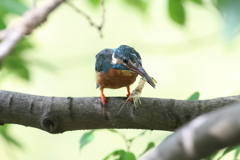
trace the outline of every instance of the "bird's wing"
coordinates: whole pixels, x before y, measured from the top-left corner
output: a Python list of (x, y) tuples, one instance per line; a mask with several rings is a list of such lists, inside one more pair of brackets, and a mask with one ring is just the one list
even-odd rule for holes
[(111, 49), (105, 49), (103, 50), (96, 55), (96, 58), (95, 69), (97, 72), (101, 72), (105, 73), (112, 67), (112, 63), (111, 65), (113, 50)]

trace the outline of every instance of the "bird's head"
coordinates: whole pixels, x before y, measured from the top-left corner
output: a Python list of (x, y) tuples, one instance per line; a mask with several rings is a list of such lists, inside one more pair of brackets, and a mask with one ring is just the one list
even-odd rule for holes
[(112, 61), (113, 67), (115, 67), (117, 69), (121, 69), (130, 70), (146, 78), (147, 82), (154, 88), (155, 88), (155, 84), (144, 69), (143, 70), (141, 58), (138, 52), (133, 48), (126, 45), (121, 45), (121, 46), (115, 49), (113, 49)]

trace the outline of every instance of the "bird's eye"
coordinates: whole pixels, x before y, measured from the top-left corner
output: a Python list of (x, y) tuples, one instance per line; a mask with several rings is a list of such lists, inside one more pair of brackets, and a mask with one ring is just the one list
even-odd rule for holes
[(123, 62), (127, 64), (128, 62), (128, 60), (124, 59)]

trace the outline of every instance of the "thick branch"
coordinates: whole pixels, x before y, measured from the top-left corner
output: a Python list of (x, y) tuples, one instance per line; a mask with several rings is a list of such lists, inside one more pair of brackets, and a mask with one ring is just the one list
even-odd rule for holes
[(240, 103), (236, 103), (238, 104), (233, 104), (226, 108), (221, 109), (217, 111), (202, 115), (194, 120), (184, 127), (178, 130), (172, 135), (166, 139), (153, 151), (145, 155), (140, 160), (174, 160), (178, 159), (185, 160), (198, 160), (207, 156), (216, 151), (225, 147), (236, 145), (240, 143), (239, 135), (240, 131)]
[(199, 115), (216, 109), (232, 103), (240, 101), (240, 96), (227, 97), (208, 100), (192, 101), (177, 100), (171, 99), (149, 98), (141, 98), (142, 105), (136, 108), (135, 111), (133, 105), (125, 106), (118, 115), (119, 110), (122, 106), (122, 102), (127, 98), (119, 98), (115, 97), (107, 98), (108, 103), (106, 107), (102, 107), (100, 98), (94, 97), (79, 98), (51, 97), (38, 96), (19, 93), (6, 91), (0, 91), (0, 124), (11, 123), (34, 127), (53, 133), (60, 133), (66, 131), (84, 129), (111, 128), (128, 128), (141, 129), (162, 130), (173, 131)]
[(2, 38), (2, 42), (0, 44), (0, 60), (2, 59), (9, 54), (14, 47), (17, 43), (23, 36), (31, 33), (34, 29), (45, 21), (50, 13), (61, 4), (65, 0), (48, 0), (46, 4), (44, 6), (40, 7), (35, 7), (25, 13), (24, 17), (17, 22), (16, 23), (16, 24), (11, 27), (9, 27), (1, 34), (0, 35), (1, 40)]

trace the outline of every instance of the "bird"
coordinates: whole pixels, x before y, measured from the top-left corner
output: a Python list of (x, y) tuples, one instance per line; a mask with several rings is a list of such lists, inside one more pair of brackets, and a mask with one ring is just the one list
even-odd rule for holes
[(95, 70), (96, 72), (96, 88), (100, 88), (101, 100), (102, 104), (106, 106), (106, 98), (104, 94), (104, 90), (105, 88), (116, 89), (124, 87), (128, 88), (127, 89), (127, 97), (129, 97), (131, 93), (130, 92), (130, 85), (134, 83), (136, 79), (137, 76), (139, 75), (145, 78), (148, 83), (149, 83), (154, 89), (156, 85), (142, 66), (142, 62), (140, 54), (133, 48), (129, 46), (125, 45), (121, 45), (117, 48), (113, 49), (106, 48), (99, 52), (96, 56)]

